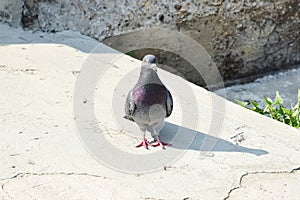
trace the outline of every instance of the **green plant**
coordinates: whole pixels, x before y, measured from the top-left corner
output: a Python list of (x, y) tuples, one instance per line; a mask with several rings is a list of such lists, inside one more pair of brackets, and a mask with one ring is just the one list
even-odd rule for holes
[(136, 52), (133, 50), (134, 51), (130, 51), (126, 53), (128, 55), (132, 57), (135, 57)]
[(264, 97), (265, 107), (264, 109), (260, 108), (260, 105), (256, 102), (252, 100), (249, 100), (249, 102), (245, 102), (237, 100), (235, 100), (238, 104), (253, 111), (257, 112), (261, 114), (266, 115), (274, 119), (294, 127), (296, 128), (300, 128), (300, 88), (298, 91), (298, 101), (296, 105), (295, 106), (291, 105), (291, 109), (286, 108), (283, 104), (283, 101), (277, 90), (276, 92), (276, 96), (274, 102), (271, 98), (267, 97)]

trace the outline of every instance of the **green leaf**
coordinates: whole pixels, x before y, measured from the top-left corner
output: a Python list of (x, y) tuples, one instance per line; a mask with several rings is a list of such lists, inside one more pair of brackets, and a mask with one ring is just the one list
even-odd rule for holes
[(250, 100), (249, 99), (250, 104), (254, 106), (254, 107), (258, 107), (259, 106), (258, 103), (254, 102), (256, 101)]
[(281, 115), (285, 115), (284, 107), (281, 105), (279, 107), (279, 111), (278, 111)]
[(286, 108), (282, 107), (283, 113), (287, 115), (292, 115), (292, 111)]
[(264, 97), (264, 100), (267, 105), (272, 105), (273, 101), (268, 97)]
[(252, 110), (261, 114), (264, 114), (264, 110), (260, 108), (258, 103), (252, 100), (249, 100), (250, 104), (254, 107), (250, 110)]
[(282, 96), (280, 96), (278, 91), (276, 91), (276, 96), (275, 100), (273, 104), (280, 105), (284, 104), (283, 103), (283, 101), (281, 97)]
[(241, 106), (247, 108), (249, 107), (246, 107), (250, 104), (247, 102), (240, 101), (235, 99), (236, 103)]
[(235, 100), (238, 104), (248, 109), (252, 110), (261, 114), (266, 115), (274, 119), (294, 127), (299, 128), (300, 126), (300, 88), (298, 91), (298, 101), (296, 105), (295, 106), (291, 105), (291, 109), (284, 107), (282, 98), (281, 97), (278, 91), (276, 91), (276, 96), (274, 102), (271, 98), (267, 97), (264, 97), (265, 104), (266, 104), (264, 109), (261, 109), (259, 104), (253, 100), (249, 100), (249, 102), (244, 102), (237, 100)]

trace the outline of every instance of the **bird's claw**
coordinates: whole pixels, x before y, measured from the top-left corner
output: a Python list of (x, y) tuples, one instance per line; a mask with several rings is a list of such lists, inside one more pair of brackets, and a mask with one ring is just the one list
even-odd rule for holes
[(148, 142), (147, 139), (143, 139), (143, 141), (135, 147), (138, 147), (136, 148), (143, 146), (147, 149), (149, 149), (148, 146), (152, 146), (154, 147), (161, 146), (162, 149), (165, 149), (165, 146), (172, 146), (171, 144), (167, 143), (161, 141), (159, 136), (158, 136), (155, 144)]
[(143, 146), (147, 149), (148, 149), (148, 146), (154, 146), (150, 143), (145, 139), (144, 139), (141, 143), (136, 146), (137, 148)]
[(161, 146), (163, 150), (164, 148), (165, 150), (165, 146), (173, 146), (171, 144), (162, 142), (160, 141), (159, 141), (154, 144), (151, 145), (154, 147)]
[(154, 147), (161, 146), (163, 150), (164, 148), (165, 150), (165, 146), (172, 146), (172, 145), (168, 143), (162, 142), (160, 136), (157, 136), (156, 141), (158, 141), (154, 144), (151, 145)]

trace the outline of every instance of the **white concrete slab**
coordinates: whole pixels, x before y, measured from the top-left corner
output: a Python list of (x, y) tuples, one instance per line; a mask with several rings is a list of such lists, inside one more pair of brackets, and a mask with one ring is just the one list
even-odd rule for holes
[[(300, 167), (300, 148), (299, 131), (273, 120), (242, 108), (180, 78), (159, 69), (159, 75), (171, 90), (175, 100), (174, 112), (163, 130), (162, 136), (164, 140), (172, 141), (173, 146), (164, 151), (154, 147), (147, 151), (133, 147), (140, 138), (137, 126), (123, 119), (122, 104), (126, 90), (135, 83), (140, 62), (107, 47), (77, 33), (68, 32), (54, 35), (50, 34), (24, 32), (19, 29), (15, 30), (0, 24), (0, 29), (5, 31), (0, 33), (0, 50), (0, 90), (2, 94), (0, 100), (0, 157), (1, 199), (143, 199), (244, 199), (244, 195), (255, 192), (259, 198), (267, 193), (271, 200), (280, 194), (284, 200), (296, 195), (293, 184), (297, 181), (289, 176), (300, 176), (296, 169)], [(103, 66), (108, 67), (94, 85), (90, 78), (98, 78), (96, 73)], [(280, 192), (281, 186), (272, 184), (272, 179), (281, 184), (286, 183), (284, 191)], [(94, 90), (94, 98), (83, 98), (90, 90)], [(90, 110), (95, 111), (95, 121), (89, 121)], [(97, 45), (99, 45), (92, 57), (87, 53)], [(137, 161), (130, 158), (139, 158), (141, 162), (134, 166), (129, 164)], [(83, 78), (85, 85), (78, 85), (78, 78)], [(257, 183), (265, 185), (265, 189), (257, 189)], [(84, 108), (77, 116), (77, 106)], [(27, 41), (18, 44), (20, 36)], [(98, 145), (113, 144), (106, 148)], [(78, 125), (83, 125), (84, 129), (77, 129)], [(121, 151), (124, 156), (117, 159)], [(76, 94), (78, 90), (86, 92)], [(144, 169), (152, 172), (142, 171), (141, 165)], [(135, 170), (139, 173), (129, 173)], [(260, 182), (263, 177), (266, 181)], [(196, 97), (185, 95), (187, 93)]]

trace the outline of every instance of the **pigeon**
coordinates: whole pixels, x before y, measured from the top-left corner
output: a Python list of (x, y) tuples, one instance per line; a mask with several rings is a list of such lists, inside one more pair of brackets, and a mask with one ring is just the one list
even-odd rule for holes
[[(159, 133), (162, 128), (164, 124), (164, 119), (170, 116), (172, 112), (173, 108), (173, 101), (172, 96), (170, 92), (164, 85), (161, 81), (157, 74), (156, 63), (156, 57), (152, 55), (146, 55), (143, 59), (140, 74), (138, 81), (134, 87), (129, 92), (125, 104), (125, 118), (135, 122), (139, 127), (142, 132), (143, 137), (143, 141), (135, 147), (139, 147), (144, 146), (147, 150), (149, 145), (154, 147), (161, 146), (164, 150), (166, 146), (170, 146), (172, 145), (161, 141)], [(147, 129), (153, 130), (154, 137), (155, 143), (154, 144), (147, 141), (145, 137)]]

